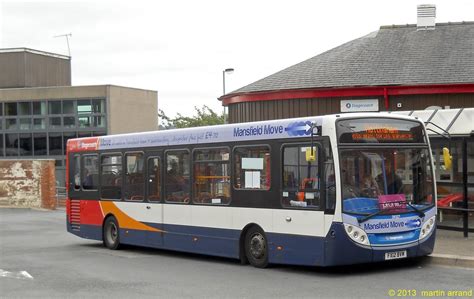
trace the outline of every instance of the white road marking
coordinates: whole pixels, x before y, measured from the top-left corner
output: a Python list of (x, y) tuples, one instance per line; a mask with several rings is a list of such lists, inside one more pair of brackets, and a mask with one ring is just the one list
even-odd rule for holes
[(0, 277), (14, 278), (19, 279), (34, 279), (27, 271), (23, 271), (13, 272), (7, 271), (0, 269)]

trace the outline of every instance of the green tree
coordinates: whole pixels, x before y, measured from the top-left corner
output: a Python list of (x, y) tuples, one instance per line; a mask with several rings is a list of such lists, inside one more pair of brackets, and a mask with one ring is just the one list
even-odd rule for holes
[(188, 116), (183, 116), (182, 114), (178, 113), (176, 117), (172, 118), (167, 116), (163, 110), (159, 109), (158, 113), (160, 129), (184, 128), (204, 126), (218, 125), (224, 123), (224, 114), (218, 114), (206, 105), (204, 105), (200, 108), (196, 106), (194, 108), (194, 115), (190, 117)]

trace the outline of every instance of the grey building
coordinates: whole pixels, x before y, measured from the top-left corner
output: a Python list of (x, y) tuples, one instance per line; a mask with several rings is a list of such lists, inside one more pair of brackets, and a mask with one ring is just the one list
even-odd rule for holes
[(71, 57), (24, 48), (17, 49), (0, 49), (0, 120), (0, 159), (37, 158), (55, 159), (58, 184), (65, 185), (65, 148), (67, 140), (72, 138), (155, 130), (157, 129), (157, 91), (131, 88), (111, 85), (71, 86)]

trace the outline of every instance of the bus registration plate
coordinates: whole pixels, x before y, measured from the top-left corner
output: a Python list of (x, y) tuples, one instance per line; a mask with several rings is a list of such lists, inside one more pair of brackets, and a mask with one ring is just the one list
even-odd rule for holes
[(406, 258), (407, 256), (407, 252), (405, 249), (404, 251), (400, 251), (390, 252), (385, 253), (385, 260), (391, 260), (395, 259)]

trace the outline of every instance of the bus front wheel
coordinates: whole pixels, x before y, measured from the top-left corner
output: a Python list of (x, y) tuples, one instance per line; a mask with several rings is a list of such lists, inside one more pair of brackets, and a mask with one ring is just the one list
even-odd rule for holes
[(245, 250), (246, 256), (251, 265), (258, 268), (264, 268), (268, 266), (268, 251), (267, 240), (263, 230), (255, 226), (250, 228), (247, 232), (245, 239)]
[(119, 227), (116, 219), (112, 216), (111, 216), (106, 219), (106, 220), (103, 227), (103, 242), (106, 247), (113, 250), (119, 249), (120, 245), (119, 232)]

